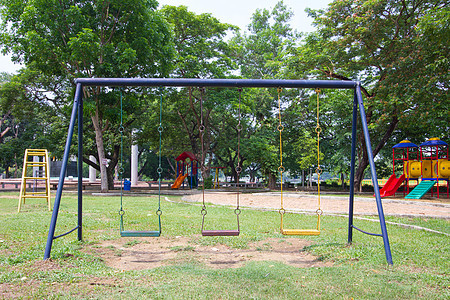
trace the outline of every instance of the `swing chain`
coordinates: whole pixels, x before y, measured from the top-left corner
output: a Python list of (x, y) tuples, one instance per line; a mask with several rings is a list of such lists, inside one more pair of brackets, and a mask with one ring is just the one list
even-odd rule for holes
[(120, 226), (123, 227), (123, 214), (124, 216), (125, 212), (123, 209), (123, 175), (124, 171), (123, 164), (123, 137), (124, 133), (123, 118), (123, 99), (122, 88), (119, 89), (120, 99), (120, 124), (119, 128), (120, 136), (120, 165), (118, 169), (118, 173), (120, 181), (120, 208), (119, 212), (120, 218)]
[(235, 169), (235, 170), (238, 175), (242, 172), (242, 168), (239, 166), (238, 165)]
[(280, 213), (282, 217), (285, 212), (285, 210), (283, 206), (283, 173), (285, 170), (285, 166), (284, 168), (283, 163), (282, 156), (283, 158), (282, 143), (282, 131), (284, 130), (284, 126), (282, 125), (281, 110), (281, 96), (282, 88), (278, 86), (277, 90), (278, 100), (278, 115), (279, 123), (277, 127), (277, 128), (279, 132), (279, 138), (280, 160), (280, 166), (278, 167), (278, 171), (280, 174), (280, 190), (281, 200), (279, 213)]
[(237, 123), (236, 128), (239, 134), (242, 131), (243, 127), (241, 121), (241, 98), (242, 88), (238, 88), (239, 96), (239, 101), (238, 118), (238, 125)]
[(163, 94), (164, 90), (161, 86), (159, 89), (160, 95), (160, 113), (159, 117), (160, 117), (158, 129), (159, 135), (159, 156), (158, 154), (159, 164), (157, 169), (158, 177), (158, 208), (156, 212), (156, 214), (160, 219), (161, 213), (162, 215), (161, 204), (161, 191), (162, 171), (163, 173), (162, 164), (162, 134), (164, 129), (162, 125), (162, 110)]
[(241, 111), (242, 88), (238, 88), (239, 98), (238, 115), (237, 134), (237, 156), (238, 162), (237, 160), (237, 165), (235, 168), (237, 180), (237, 187), (236, 202), (236, 206), (235, 213), (238, 217), (241, 212), (240, 208), (240, 185), (239, 183), (240, 179), (240, 175), (242, 171), (240, 153), (240, 145), (242, 125), (241, 120), (242, 116)]
[(317, 116), (316, 120), (317, 122), (315, 132), (316, 130), (317, 136), (317, 166), (316, 171), (317, 177), (318, 199), (318, 208), (316, 211), (316, 213), (318, 217), (318, 230), (320, 230), (320, 217), (323, 213), (323, 210), (321, 209), (321, 205), (320, 184), (320, 178), (323, 171), (321, 167), (320, 166), (320, 134), (322, 130), (320, 125), (319, 118), (320, 114), (319, 107), (320, 92), (321, 92), (320, 88), (315, 90), (317, 97)]
[[(199, 88), (200, 92), (200, 124), (199, 128), (202, 156), (200, 163), (201, 163), (201, 174), (203, 183), (202, 186), (202, 207), (201, 211), (202, 219), (202, 229), (203, 231), (204, 219), (205, 215), (206, 217), (207, 211), (205, 203), (205, 181), (206, 173), (207, 169), (204, 163), (204, 137), (205, 127), (203, 123), (203, 98), (204, 88), (201, 87)], [(190, 90), (190, 96), (191, 94), (191, 88)]]

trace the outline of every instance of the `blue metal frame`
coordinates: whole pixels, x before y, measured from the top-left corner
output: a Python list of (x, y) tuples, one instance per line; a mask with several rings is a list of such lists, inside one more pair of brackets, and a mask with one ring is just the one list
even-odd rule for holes
[[(55, 231), (67, 164), (69, 157), (69, 153), (78, 111), (78, 173), (78, 227), (78, 239), (82, 241), (82, 156), (83, 146), (82, 142), (83, 128), (83, 109), (82, 90), (83, 86), (136, 86), (159, 87), (163, 86), (182, 87), (194, 86), (199, 87), (277, 88), (310, 88), (353, 89), (354, 91), (351, 159), (351, 168), (349, 202), (349, 216), (348, 243), (352, 243), (352, 229), (356, 229), (364, 233), (383, 236), (386, 259), (389, 264), (393, 265), (389, 242), (382, 205), (372, 152), (369, 133), (362, 99), (360, 82), (350, 81), (322, 80), (274, 80), (252, 79), (214, 79), (148, 78), (80, 78), (75, 80), (76, 86), (75, 96), (62, 165), (48, 236), (44, 259), (50, 258), (52, 243), (55, 238)], [(356, 152), (356, 142), (357, 110), (358, 105), (360, 113), (361, 122), (365, 139), (368, 155), (381, 229), (381, 234), (372, 234), (361, 230), (353, 225), (354, 187)], [(67, 235), (68, 233), (56, 237)]]
[[(72, 112), (68, 132), (64, 153), (57, 189), (55, 199), (49, 230), (46, 247), (45, 250), (44, 259), (50, 258), (50, 254), (53, 241), (55, 238), (55, 231), (56, 225), (60, 204), (65, 175), (70, 152), (70, 148), (74, 131), (75, 123), (77, 119), (77, 114), (78, 108), (81, 102), (82, 96), (82, 84), (77, 84)], [(81, 139), (81, 135), (79, 135), (79, 140)]]

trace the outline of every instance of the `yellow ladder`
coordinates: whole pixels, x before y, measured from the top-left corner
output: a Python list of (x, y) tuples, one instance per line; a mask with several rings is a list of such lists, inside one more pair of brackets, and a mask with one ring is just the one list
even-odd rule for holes
[[(48, 208), (51, 212), (50, 191), (50, 181), (48, 153), (46, 149), (26, 149), (24, 159), (22, 176), (19, 201), (18, 208), (18, 212), (20, 212), (22, 206), (25, 202), (25, 198), (43, 198), (47, 200)], [(27, 191), (26, 186), (27, 182), (34, 181), (34, 187), (32, 191)], [(38, 183), (44, 183), (45, 187), (45, 191), (37, 191)], [(34, 158), (35, 157), (39, 158), (36, 162)]]

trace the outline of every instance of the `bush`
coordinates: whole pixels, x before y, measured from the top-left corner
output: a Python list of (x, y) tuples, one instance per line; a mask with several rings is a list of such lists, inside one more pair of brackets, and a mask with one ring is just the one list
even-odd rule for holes
[(205, 179), (203, 185), (204, 183), (204, 188), (207, 189), (211, 189), (213, 186), (213, 177), (212, 175), (210, 176)]

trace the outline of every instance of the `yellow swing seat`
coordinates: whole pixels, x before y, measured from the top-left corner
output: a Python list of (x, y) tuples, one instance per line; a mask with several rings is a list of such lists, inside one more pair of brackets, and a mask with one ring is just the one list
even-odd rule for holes
[(282, 229), (281, 233), (284, 235), (306, 235), (304, 236), (320, 235), (320, 231), (316, 229)]

